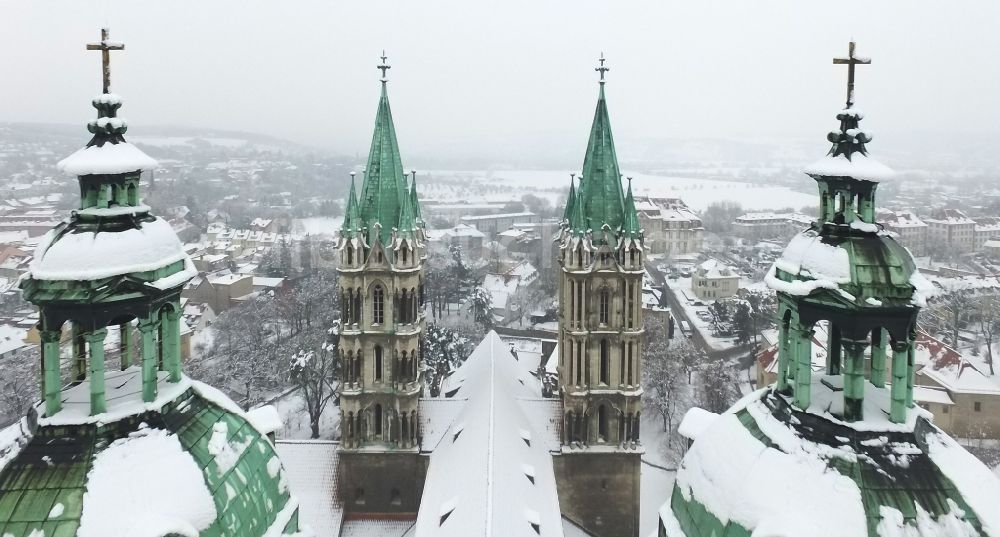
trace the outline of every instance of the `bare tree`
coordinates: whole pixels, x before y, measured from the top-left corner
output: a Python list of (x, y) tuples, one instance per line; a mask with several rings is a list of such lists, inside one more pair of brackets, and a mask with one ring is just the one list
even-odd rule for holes
[(706, 363), (699, 375), (701, 380), (698, 400), (699, 406), (711, 412), (721, 413), (728, 409), (738, 398), (740, 393), (736, 374), (737, 368), (734, 364), (722, 359), (715, 359)]
[(291, 358), (290, 371), (290, 378), (301, 392), (309, 418), (311, 430), (311, 438), (320, 438), (320, 419), (329, 402), (338, 394), (338, 387), (335, 383), (338, 376), (338, 368), (339, 322), (328, 330), (311, 330), (303, 337), (298, 339)]
[(986, 344), (986, 355), (990, 370), (990, 375), (995, 375), (994, 360), (992, 348), (993, 342), (998, 332), (1000, 332), (1000, 298), (994, 295), (990, 295), (982, 298), (979, 303), (978, 313), (980, 329)]
[(0, 383), (0, 418), (4, 425), (23, 417), (33, 403), (38, 400), (40, 396), (38, 386), (38, 361), (34, 359), (34, 354), (38, 349), (32, 349), (32, 351), (20, 352), (14, 354), (4, 360), (4, 374)]

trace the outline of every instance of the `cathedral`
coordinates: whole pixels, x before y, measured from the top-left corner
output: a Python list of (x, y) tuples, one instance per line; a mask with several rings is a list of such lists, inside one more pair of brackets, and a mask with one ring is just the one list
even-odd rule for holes
[[(7, 537), (294, 537), (385, 536), (639, 537), (641, 517), (656, 519), (659, 537), (784, 536), (1000, 536), (1000, 519), (992, 499), (1000, 497), (1000, 480), (933, 423), (931, 414), (913, 404), (915, 322), (930, 290), (908, 251), (875, 222), (875, 189), (893, 173), (868, 154), (872, 138), (854, 101), (854, 68), (871, 62), (854, 52), (833, 61), (848, 68), (847, 100), (826, 156), (804, 170), (817, 184), (820, 208), (816, 222), (793, 238), (764, 280), (778, 295), (779, 371), (777, 383), (750, 393), (721, 415), (693, 409), (680, 425), (691, 444), (658, 513), (641, 513), (643, 340), (667, 335), (644, 333), (643, 286), (647, 252), (631, 182), (620, 172), (606, 98), (607, 61), (599, 59), (597, 101), (580, 175), (572, 174), (555, 245), (559, 335), (551, 356), (558, 379), (557, 390), (543, 390), (541, 375), (491, 330), (460, 366), (445, 378), (441, 397), (426, 397), (424, 388), (425, 286), (428, 233), (419, 202), (417, 172), (404, 168), (388, 97), (390, 67), (383, 52), (373, 138), (360, 180), (353, 172), (336, 250), (341, 313), (338, 352), (340, 379), (338, 441), (276, 442), (280, 419), (270, 406), (246, 412), (218, 390), (185, 375), (180, 350), (180, 290), (198, 273), (170, 225), (142, 202), (142, 176), (158, 163), (124, 138), (129, 124), (118, 115), (124, 100), (111, 91), (110, 53), (125, 48), (103, 31), (100, 42), (86, 46), (102, 55), (103, 92), (91, 101), (98, 114), (87, 126), (91, 141), (58, 164), (79, 182), (79, 207), (41, 240), (21, 289), (39, 311), (41, 399), (21, 421), (0, 432), (0, 535)], [(811, 347), (816, 324), (825, 323), (829, 350), (825, 371), (813, 371)]]

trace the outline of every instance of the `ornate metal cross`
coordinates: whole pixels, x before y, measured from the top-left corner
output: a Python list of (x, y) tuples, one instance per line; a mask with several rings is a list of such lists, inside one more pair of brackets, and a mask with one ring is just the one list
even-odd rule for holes
[(86, 50), (102, 50), (103, 80), (103, 93), (110, 93), (110, 50), (124, 50), (125, 47), (123, 43), (110, 41), (108, 28), (101, 28), (101, 39), (100, 43), (91, 43), (86, 45)]
[(392, 67), (386, 63), (387, 57), (383, 49), (381, 57), (381, 63), (376, 68), (382, 71), (381, 78), (382, 82), (385, 82), (387, 80), (386, 75), (386, 71)]
[(860, 57), (855, 55), (855, 42), (851, 41), (849, 44), (849, 53), (847, 58), (833, 58), (833, 64), (844, 64), (848, 65), (847, 107), (851, 108), (854, 103), (854, 87), (855, 65), (862, 64), (871, 64), (871, 59), (866, 57)]
[(600, 65), (594, 69), (600, 73), (600, 83), (603, 84), (605, 83), (605, 73), (611, 69), (604, 65), (606, 60), (602, 52), (599, 59)]

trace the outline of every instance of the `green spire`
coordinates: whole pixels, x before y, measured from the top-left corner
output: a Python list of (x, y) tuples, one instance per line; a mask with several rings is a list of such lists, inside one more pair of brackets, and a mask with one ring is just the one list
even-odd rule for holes
[(569, 227), (572, 232), (580, 234), (585, 233), (589, 228), (583, 210), (584, 203), (583, 200), (583, 178), (581, 175), (580, 180), (580, 188), (573, 193), (571, 190), (571, 196), (575, 196), (573, 201), (567, 204), (572, 206), (571, 212), (569, 218)]
[(641, 230), (635, 204), (632, 190), (631, 177), (628, 177), (628, 191), (625, 199), (624, 218), (622, 229), (623, 234), (629, 238), (638, 238), (641, 234)]
[(411, 169), (412, 178), (409, 191), (410, 201), (412, 206), (416, 222), (421, 225), (423, 222), (418, 199), (416, 184), (416, 171)]
[(356, 194), (355, 185), (355, 173), (351, 171), (351, 185), (349, 195), (347, 200), (344, 220), (341, 231), (342, 235), (354, 237), (361, 227), (360, 216), (360, 210)]
[[(413, 237), (413, 233), (416, 229), (416, 219), (414, 207), (412, 200), (412, 195), (408, 194), (404, 194), (401, 206), (399, 219), (397, 229), (400, 236)], [(411, 188), (410, 192), (415, 192)], [(405, 175), (403, 180), (405, 184)]]
[(604, 72), (610, 69), (603, 65), (604, 60), (602, 55), (601, 66), (596, 69), (601, 73), (600, 91), (583, 167), (583, 174), (587, 179), (586, 184), (581, 186), (584, 213), (588, 227), (596, 232), (607, 225), (616, 233), (621, 228), (623, 217), (624, 197), (608, 113), (604, 90)]
[(575, 174), (571, 174), (571, 181), (569, 193), (563, 216), (563, 222), (567, 223), (571, 220), (573, 213), (577, 196), (575, 185)]
[(382, 56), (383, 62), (379, 67), (383, 72), (381, 92), (375, 123), (375, 127), (366, 168), (366, 173), (360, 201), (361, 219), (372, 234), (374, 224), (378, 222), (381, 226), (381, 239), (384, 244), (391, 237), (391, 229), (398, 224), (401, 203), (406, 193), (403, 177), (404, 172), (399, 151), (386, 88), (385, 70), (389, 68)]

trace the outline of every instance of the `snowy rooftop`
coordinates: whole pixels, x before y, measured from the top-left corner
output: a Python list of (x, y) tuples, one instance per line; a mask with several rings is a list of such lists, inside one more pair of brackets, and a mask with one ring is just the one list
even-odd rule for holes
[[(782, 418), (767, 390), (761, 390), (747, 396), (724, 414), (712, 420), (696, 439), (679, 468), (676, 481), (683, 502), (665, 505), (659, 513), (670, 537), (680, 536), (681, 518), (691, 521), (685, 506), (694, 499), (721, 525), (736, 524), (756, 535), (784, 535), (800, 537), (868, 537), (868, 519), (875, 516), (879, 535), (898, 537), (906, 535), (947, 536), (999, 535), (1000, 512), (994, 508), (1000, 500), (1000, 482), (989, 469), (940, 431), (932, 427), (898, 433), (832, 427), (817, 437), (818, 425), (795, 416)], [(976, 532), (952, 497), (957, 493), (981, 522), (984, 533)]]
[(343, 507), (337, 499), (337, 490), (338, 442), (312, 440), (305, 441), (279, 440), (275, 443), (275, 448), (281, 460), (292, 491), (300, 500), (300, 524), (309, 526), (317, 536), (336, 536), (340, 534), (343, 517)]
[(517, 400), (528, 392), (519, 380), (520, 371), (508, 347), (495, 332), (490, 332), (467, 360), (475, 365), (463, 391), (468, 399), (432, 454), (418, 516), (415, 535), (419, 537), (452, 535), (562, 536), (563, 531), (552, 461), (547, 444)]
[(812, 176), (843, 177), (850, 177), (858, 180), (881, 181), (892, 178), (895, 174), (889, 167), (866, 155), (856, 152), (852, 156), (850, 161), (844, 155), (832, 156), (826, 156), (806, 167), (803, 172)]
[(135, 146), (127, 142), (107, 143), (101, 146), (87, 146), (77, 151), (61, 161), (56, 166), (67, 175), (78, 176), (96, 174), (107, 175), (133, 172), (141, 170), (152, 170), (158, 168), (158, 163)]
[(150, 222), (143, 222), (140, 227), (117, 232), (112, 231), (67, 233), (57, 235), (58, 229), (48, 232), (36, 249), (29, 271), (32, 278), (40, 280), (87, 280), (155, 270), (187, 258), (183, 246), (168, 222), (159, 217)]

